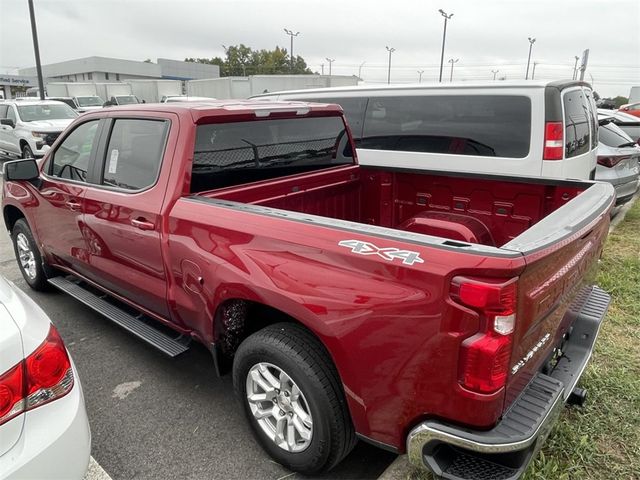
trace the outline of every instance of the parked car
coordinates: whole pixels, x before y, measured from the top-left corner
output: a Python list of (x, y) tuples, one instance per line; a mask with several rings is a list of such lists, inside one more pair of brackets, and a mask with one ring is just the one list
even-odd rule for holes
[[(358, 166), (351, 135), (338, 105), (232, 101), (207, 104), (178, 103), (129, 106), (87, 113), (69, 127), (40, 164), (27, 159), (6, 163), (2, 209), (9, 232), (27, 224), (32, 236), (26, 251), (37, 259), (33, 275), (20, 263), (26, 282), (36, 290), (52, 283), (171, 357), (188, 350), (190, 338), (210, 348), (218, 374), (232, 372), (234, 387), (258, 441), (274, 459), (292, 470), (309, 473), (330, 469), (349, 453), (358, 438), (399, 453), (408, 452), (411, 461), (438, 473), (458, 464), (459, 478), (472, 478), (477, 468), (501, 478), (515, 478), (523, 473), (565, 403), (585, 400), (576, 386), (590, 356), (609, 301), (608, 294), (588, 283), (606, 239), (615, 192), (612, 186), (601, 182)], [(153, 327), (160, 324), (176, 332), (172, 337)]]
[(42, 157), (60, 134), (78, 115), (74, 110), (64, 103), (47, 100), (43, 101), (37, 100), (23, 100), (21, 101), (7, 101), (0, 103), (0, 152), (10, 155), (19, 156), (23, 158)]
[(86, 113), (86, 112), (102, 108), (104, 103), (104, 102), (100, 97), (96, 96), (80, 96), (78, 97), (47, 97), (47, 99), (52, 100), (60, 101), (67, 104), (72, 108), (79, 113)]
[(611, 117), (601, 117), (599, 132), (598, 165), (596, 171), (596, 180), (610, 182), (616, 190), (616, 205), (624, 204), (632, 198), (638, 189), (639, 183), (639, 173), (640, 147), (623, 131), (613, 123)]
[(625, 112), (617, 111), (618, 110), (613, 111), (604, 109), (598, 109), (598, 115), (599, 119), (604, 118), (610, 118), (612, 123), (616, 125), (640, 145), (640, 118), (629, 114)]
[(207, 97), (188, 96), (184, 95), (178, 95), (174, 96), (165, 96), (161, 99), (161, 103), (185, 102), (198, 102), (205, 101), (203, 102), (211, 101), (215, 101), (215, 98)]
[(594, 178), (597, 150), (597, 114), (592, 90), (588, 83), (576, 81), (545, 82), (539, 81), (520, 82), (466, 83), (455, 84), (348, 87), (302, 90), (259, 95), (255, 99), (297, 100), (336, 103), (342, 106), (356, 141), (359, 162), (363, 165), (411, 168), (434, 171), (451, 170), (481, 173), (585, 179)]
[(640, 117), (640, 102), (635, 103), (627, 104), (626, 104), (619, 107), (619, 111), (621, 111), (627, 113), (636, 117)]
[[(40, 479), (82, 479), (86, 472), (90, 456), (91, 436), (80, 381), (70, 356), (57, 330), (43, 311), (16, 286), (0, 276), (0, 476), (3, 480)], [(31, 240), (23, 221), (15, 231), (18, 247), (17, 253), (26, 273), (34, 270), (37, 259), (21, 247)]]
[(107, 106), (128, 105), (143, 103), (134, 95), (117, 95), (112, 97), (106, 102), (105, 102), (103, 106), (107, 107)]

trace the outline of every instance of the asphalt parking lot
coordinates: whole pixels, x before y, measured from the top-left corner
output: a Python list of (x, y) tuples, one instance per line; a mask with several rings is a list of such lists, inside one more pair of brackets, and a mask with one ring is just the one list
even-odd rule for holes
[[(171, 359), (135, 338), (70, 297), (58, 292), (42, 293), (32, 291), (23, 280), (15, 260), (10, 238), (3, 227), (0, 233), (0, 273), (24, 290), (47, 312), (60, 331), (76, 364), (83, 387), (92, 433), (92, 455), (112, 479), (195, 479), (214, 478), (237, 479), (263, 479), (302, 478), (270, 460), (254, 440), (233, 394), (230, 377), (217, 378), (214, 372), (212, 360), (206, 349), (197, 345), (176, 359)], [(377, 478), (396, 456), (360, 442), (349, 456), (336, 468), (323, 477), (341, 479)]]

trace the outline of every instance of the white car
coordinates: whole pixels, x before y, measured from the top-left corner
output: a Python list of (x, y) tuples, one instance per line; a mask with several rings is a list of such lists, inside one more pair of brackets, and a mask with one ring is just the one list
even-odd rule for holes
[(529, 81), (471, 82), (407, 85), (340, 87), (280, 92), (257, 95), (252, 99), (293, 100), (338, 104), (342, 106), (356, 143), (358, 159), (360, 165), (425, 170), (460, 171), (515, 176), (590, 179), (594, 178), (597, 158), (597, 113), (592, 88), (586, 82), (567, 80), (563, 81)]
[(174, 96), (163, 96), (160, 102), (163, 103), (186, 102), (205, 102), (214, 101), (217, 99), (210, 97), (205, 97), (189, 96), (178, 95)]
[[(90, 456), (91, 437), (81, 385), (73, 363), (57, 331), (45, 313), (25, 294), (11, 283), (0, 276), (0, 478), (4, 480), (15, 479), (82, 479), (86, 473)], [(24, 262), (36, 260), (25, 257)]]
[(24, 158), (38, 158), (43, 156), (60, 134), (78, 115), (74, 110), (64, 103), (56, 101), (27, 100), (15, 101), (0, 102), (0, 152)]

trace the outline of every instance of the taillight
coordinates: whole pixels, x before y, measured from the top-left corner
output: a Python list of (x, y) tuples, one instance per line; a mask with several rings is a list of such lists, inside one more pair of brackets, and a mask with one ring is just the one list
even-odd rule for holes
[(564, 127), (562, 122), (546, 122), (545, 127), (545, 131), (543, 155), (543, 160), (562, 160), (564, 152)]
[(459, 361), (459, 382), (464, 388), (478, 393), (487, 394), (496, 392), (505, 385), (508, 373), (512, 349), (512, 337), (515, 326), (517, 299), (517, 278), (504, 282), (487, 279), (477, 279), (462, 277), (454, 277), (451, 287), (451, 296), (457, 302), (474, 310), (481, 316), (481, 331), (466, 340), (461, 345)]
[(51, 325), (47, 337), (35, 351), (0, 377), (0, 425), (5, 423), (19, 414), (50, 402), (64, 396), (72, 389), (74, 381), (71, 363), (63, 343), (55, 327)]
[(609, 168), (613, 167), (622, 161), (631, 158), (631, 156), (627, 155), (600, 156), (600, 154), (597, 158), (598, 164)]

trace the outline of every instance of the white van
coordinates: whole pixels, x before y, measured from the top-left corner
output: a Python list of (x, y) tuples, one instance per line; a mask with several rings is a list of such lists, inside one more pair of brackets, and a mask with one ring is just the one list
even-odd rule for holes
[(578, 81), (559, 81), (551, 82), (529, 81), (509, 82), (502, 81), (482, 84), (459, 83), (427, 85), (364, 86), (301, 90), (258, 95), (254, 99), (298, 100), (340, 104), (343, 108), (356, 143), (359, 162), (364, 165), (432, 170), (465, 171), (498, 174), (583, 179), (594, 179), (597, 157), (597, 111), (590, 84)]

